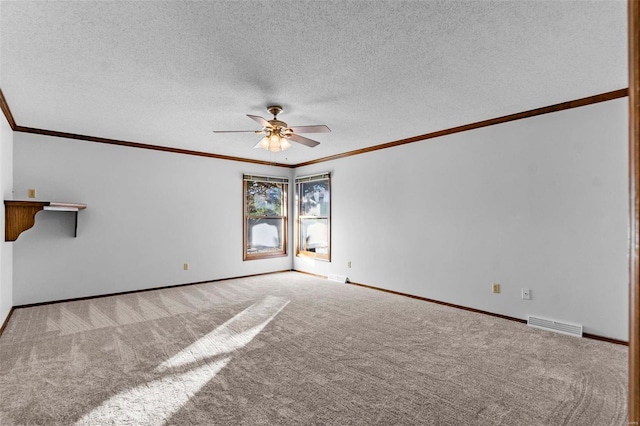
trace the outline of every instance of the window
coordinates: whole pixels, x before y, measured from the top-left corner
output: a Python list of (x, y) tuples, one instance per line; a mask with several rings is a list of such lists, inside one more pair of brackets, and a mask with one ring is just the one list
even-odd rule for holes
[(325, 174), (296, 178), (297, 214), (297, 233), (296, 254), (300, 256), (311, 257), (318, 259), (330, 261), (330, 177), (329, 173)]
[(260, 259), (272, 257), (287, 256), (287, 202), (288, 182), (287, 178), (244, 175), (243, 180), (244, 206), (244, 222), (243, 226), (244, 236), (244, 260)]

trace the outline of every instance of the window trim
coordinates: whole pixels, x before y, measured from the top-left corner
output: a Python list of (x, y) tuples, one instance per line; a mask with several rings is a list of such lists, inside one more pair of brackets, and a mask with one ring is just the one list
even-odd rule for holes
[[(295, 221), (296, 225), (295, 240), (296, 257), (301, 257), (324, 261), (331, 262), (331, 252), (332, 232), (331, 228), (332, 200), (333, 196), (331, 186), (331, 174), (328, 172), (298, 177), (295, 178)], [(327, 216), (304, 216), (300, 214), (302, 198), (300, 192), (302, 187), (301, 184), (316, 181), (323, 181), (327, 180), (329, 191), (329, 207)], [(302, 250), (300, 243), (301, 221), (306, 218), (326, 218), (328, 229), (328, 245), (326, 254)]]
[[(286, 257), (288, 253), (288, 192), (289, 178), (283, 177), (264, 176), (244, 174), (243, 177), (243, 242), (243, 261), (265, 259), (280, 257)], [(280, 184), (282, 185), (282, 196), (281, 205), (283, 214), (278, 216), (265, 216), (247, 215), (247, 182), (257, 182)], [(282, 219), (282, 249), (276, 251), (264, 253), (248, 253), (248, 220), (253, 218), (259, 218)]]

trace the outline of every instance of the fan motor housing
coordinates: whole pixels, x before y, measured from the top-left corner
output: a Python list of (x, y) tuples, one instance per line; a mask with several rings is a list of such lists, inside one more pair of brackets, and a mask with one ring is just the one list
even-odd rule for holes
[(287, 123), (284, 122), (279, 120), (274, 119), (272, 120), (268, 120), (269, 123), (275, 128), (279, 127), (282, 128), (287, 128)]

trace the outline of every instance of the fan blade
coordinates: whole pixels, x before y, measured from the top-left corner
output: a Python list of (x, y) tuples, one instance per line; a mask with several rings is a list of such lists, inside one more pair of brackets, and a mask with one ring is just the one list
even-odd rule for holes
[(213, 133), (251, 133), (260, 134), (264, 134), (267, 133), (261, 130), (256, 130), (238, 131), (215, 131), (214, 129)]
[(305, 145), (309, 147), (314, 147), (320, 144), (320, 143), (316, 141), (299, 135), (293, 134), (287, 136), (287, 139), (290, 139), (301, 144)]
[(255, 121), (265, 128), (271, 128), (272, 126), (268, 121), (263, 118), (262, 117), (253, 115), (247, 114), (247, 116)]
[(332, 131), (325, 125), (309, 125), (307, 126), (294, 126), (289, 128), (295, 133), (327, 133)]

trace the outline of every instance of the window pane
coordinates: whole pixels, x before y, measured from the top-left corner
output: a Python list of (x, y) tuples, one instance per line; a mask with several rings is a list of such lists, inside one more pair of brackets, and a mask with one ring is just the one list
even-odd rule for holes
[(261, 253), (280, 252), (284, 249), (283, 244), (284, 240), (283, 233), (283, 219), (279, 218), (261, 218), (255, 219), (247, 218), (247, 253), (252, 254)]
[(248, 181), (246, 185), (246, 214), (253, 216), (283, 216), (282, 201), (283, 185), (265, 182)]
[(329, 205), (330, 197), (328, 180), (324, 180), (320, 181), (317, 181), (301, 183), (300, 202), (300, 215), (305, 216), (329, 216)]
[(329, 232), (328, 219), (302, 218), (300, 220), (300, 237), (299, 246), (301, 251), (313, 252), (323, 254), (328, 254), (329, 246)]

